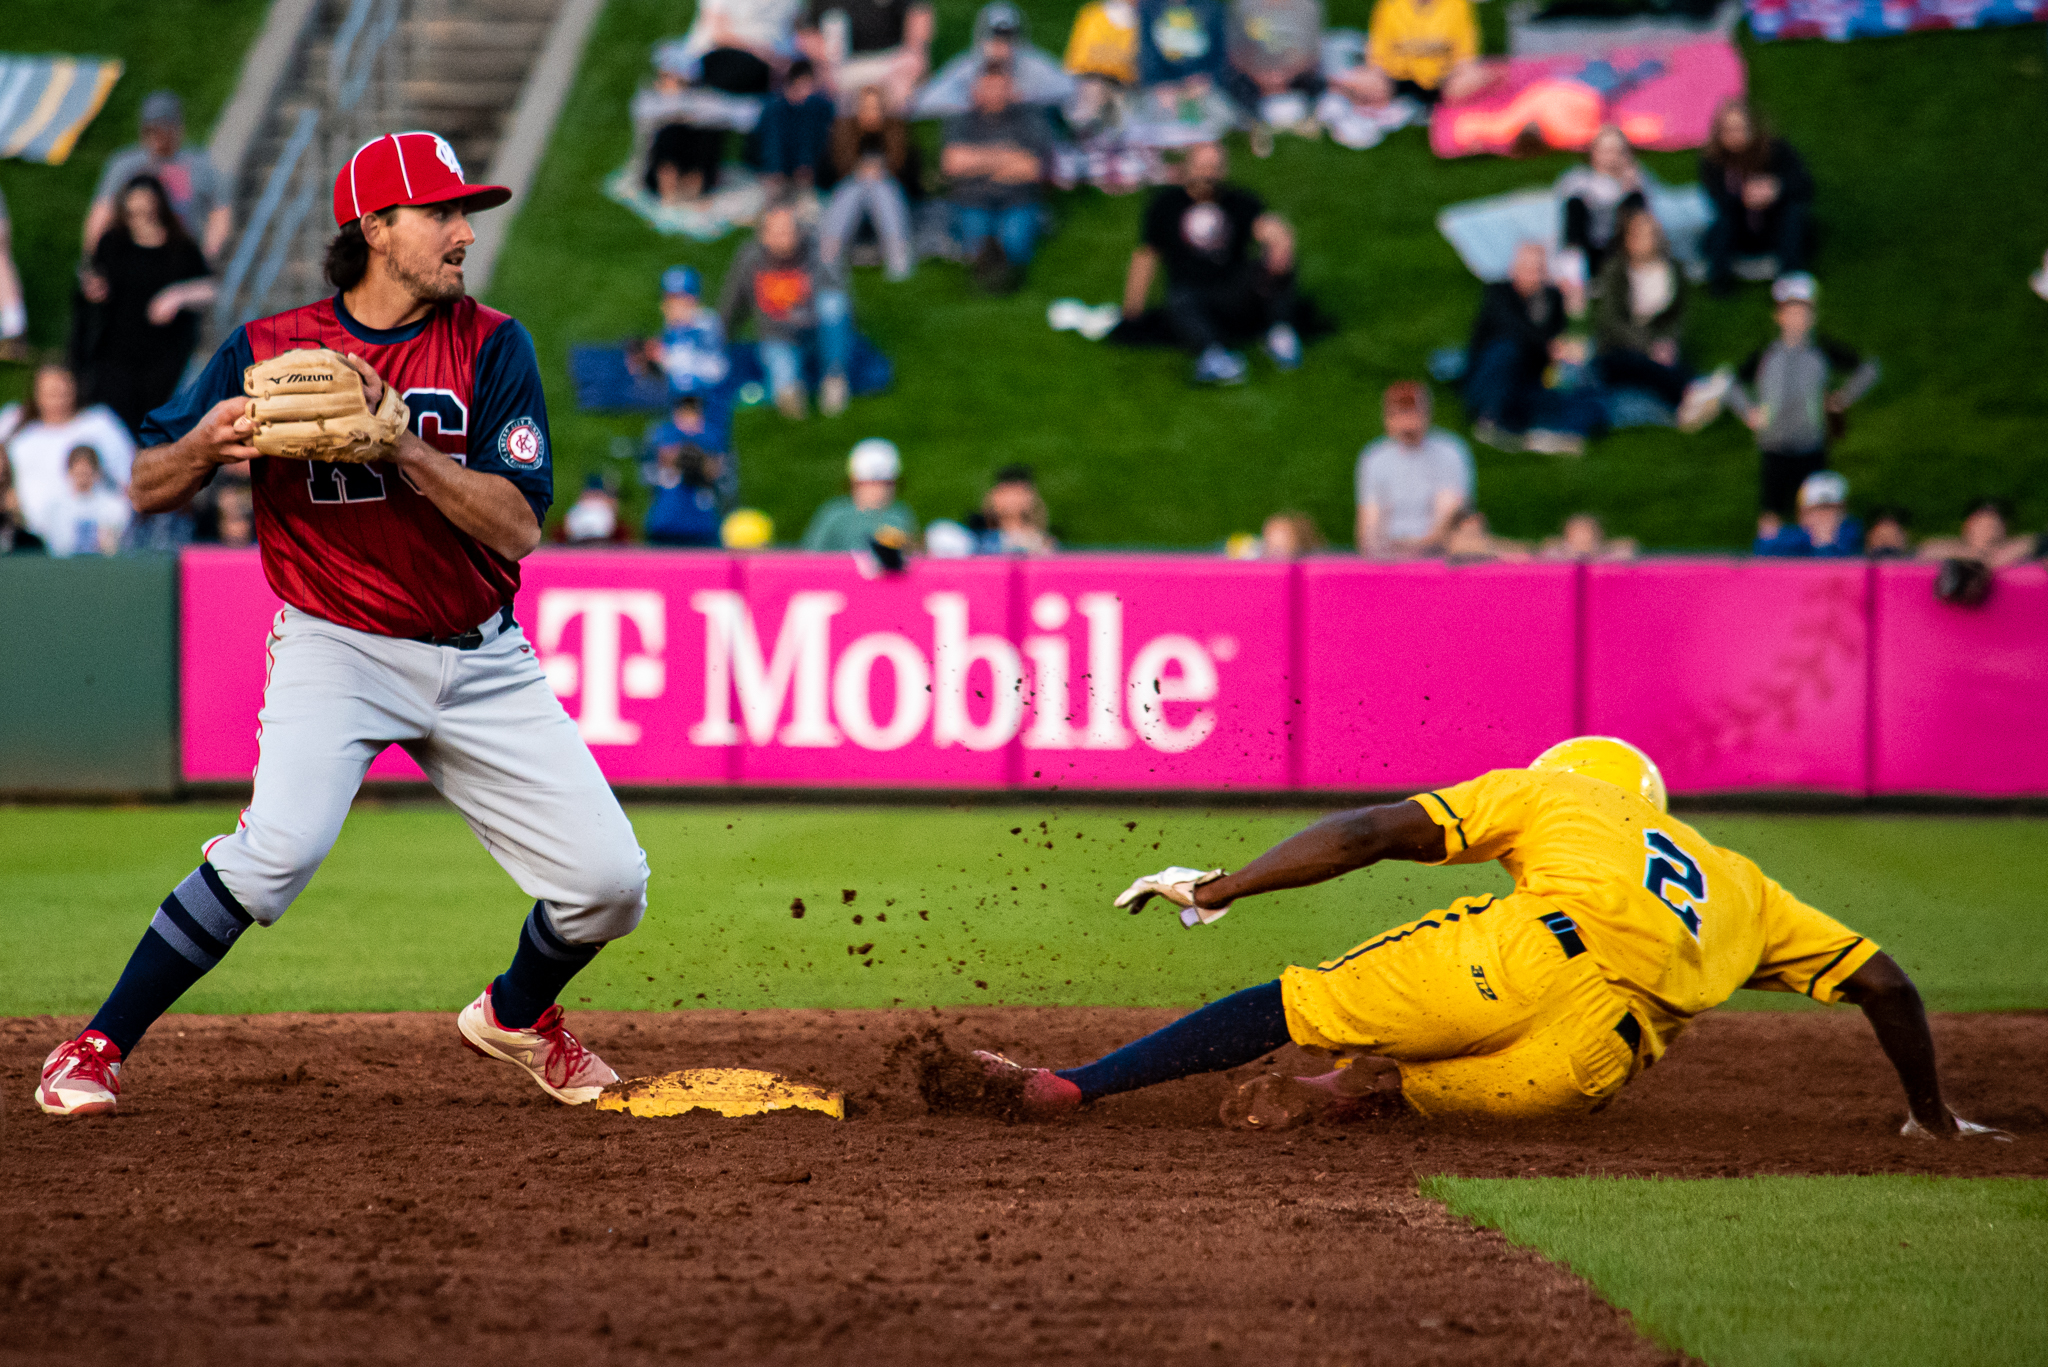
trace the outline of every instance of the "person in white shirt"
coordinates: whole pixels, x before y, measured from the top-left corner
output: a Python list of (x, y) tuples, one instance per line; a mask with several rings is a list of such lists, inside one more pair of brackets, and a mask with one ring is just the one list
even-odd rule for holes
[(121, 421), (107, 408), (97, 405), (79, 411), (77, 384), (70, 370), (59, 364), (45, 364), (36, 371), (27, 402), (0, 411), (0, 441), (8, 450), (25, 523), (42, 535), (41, 509), (64, 490), (68, 457), (75, 446), (88, 446), (96, 452), (104, 475), (118, 491), (125, 492), (135, 452), (134, 441)]
[(115, 554), (133, 514), (127, 498), (111, 489), (103, 480), (98, 453), (91, 446), (80, 445), (68, 453), (65, 482), (57, 496), (46, 506), (46, 525), (40, 531), (52, 556)]
[(1441, 554), (1455, 518), (1472, 501), (1473, 463), (1469, 448), (1459, 437), (1431, 425), (1431, 401), (1427, 389), (1416, 381), (1400, 381), (1388, 387), (1382, 399), (1386, 435), (1362, 451), (1356, 468), (1357, 546), (1361, 554), (1382, 558), (1416, 558)]

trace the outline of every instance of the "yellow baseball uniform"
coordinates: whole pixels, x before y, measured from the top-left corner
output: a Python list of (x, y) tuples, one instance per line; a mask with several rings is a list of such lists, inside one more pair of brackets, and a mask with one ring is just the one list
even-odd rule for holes
[(1473, 1112), (1527, 1115), (1597, 1109), (1660, 1055), (1691, 1019), (1743, 988), (1799, 992), (1826, 1003), (1840, 1000), (1840, 987), (1879, 947), (1789, 894), (1746, 857), (1713, 845), (1688, 826), (1611, 783), (1573, 773), (1502, 770), (1413, 799), (1444, 829), (1448, 864), (1498, 860), (1516, 882), (1507, 897), (1472, 897), (1380, 936), (1317, 968), (1289, 967), (1281, 977), (1291, 1037), (1304, 1046), (1384, 1055), (1401, 1065), (1404, 1095), (1423, 1114)]
[(1471, 0), (1377, 0), (1369, 22), (1368, 53), (1371, 64), (1395, 80), (1408, 80), (1428, 90), (1435, 90), (1455, 66), (1478, 56), (1478, 32)]

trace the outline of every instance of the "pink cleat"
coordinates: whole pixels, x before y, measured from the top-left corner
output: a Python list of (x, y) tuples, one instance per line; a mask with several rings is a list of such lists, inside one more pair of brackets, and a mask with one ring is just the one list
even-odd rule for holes
[(1078, 1109), (1083, 1103), (1082, 1091), (1076, 1084), (1059, 1076), (1050, 1069), (1025, 1067), (999, 1053), (977, 1050), (971, 1054), (982, 1066), (986, 1076), (995, 1081), (1018, 1086), (1017, 1105), (1026, 1115), (1036, 1119), (1052, 1119), (1067, 1115)]
[(617, 1073), (568, 1031), (560, 1005), (551, 1005), (530, 1029), (513, 1029), (499, 1024), (492, 1008), (490, 987), (459, 1013), (457, 1023), (465, 1045), (480, 1055), (513, 1063), (528, 1072), (545, 1092), (564, 1104), (577, 1105), (595, 1102), (603, 1088), (619, 1081)]
[(37, 1103), (44, 1112), (55, 1115), (77, 1116), (113, 1114), (117, 1110), (122, 1056), (118, 1048), (102, 1033), (88, 1030), (76, 1039), (60, 1044), (47, 1056), (36, 1092)]

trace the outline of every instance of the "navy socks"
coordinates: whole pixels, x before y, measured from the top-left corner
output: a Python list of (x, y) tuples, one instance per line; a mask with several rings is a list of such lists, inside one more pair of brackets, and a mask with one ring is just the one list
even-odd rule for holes
[(556, 999), (572, 978), (596, 956), (602, 945), (574, 945), (563, 940), (549, 924), (541, 902), (536, 902), (526, 921), (511, 965), (492, 985), (492, 1008), (499, 1025), (515, 1029), (529, 1029)]
[(152, 1023), (216, 964), (253, 921), (221, 881), (210, 863), (203, 863), (162, 902), (109, 997), (88, 1027), (106, 1035), (126, 1058)]
[(1219, 1071), (1243, 1065), (1289, 1042), (1280, 984), (1277, 980), (1227, 996), (1090, 1064), (1056, 1073), (1077, 1085), (1086, 1101), (1200, 1073)]

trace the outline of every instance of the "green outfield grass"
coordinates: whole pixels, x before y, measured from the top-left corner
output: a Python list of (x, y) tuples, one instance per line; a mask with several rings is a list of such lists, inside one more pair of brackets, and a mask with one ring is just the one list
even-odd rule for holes
[[(1011, 460), (1036, 465), (1058, 530), (1072, 543), (1203, 547), (1290, 505), (1307, 510), (1338, 543), (1350, 541), (1353, 461), (1377, 429), (1377, 391), (1391, 379), (1420, 376), (1431, 349), (1464, 341), (1481, 290), (1433, 225), (1443, 205), (1554, 180), (1569, 158), (1436, 160), (1418, 129), (1362, 153), (1285, 136), (1266, 162), (1238, 150), (1235, 173), (1299, 226), (1303, 285), (1343, 322), (1342, 333), (1313, 347), (1301, 372), (1279, 377), (1261, 362), (1250, 385), (1222, 392), (1194, 392), (1178, 355), (1108, 349), (1046, 328), (1051, 299), (1117, 300), (1143, 200), (1086, 191), (1054, 197), (1059, 224), (1019, 295), (996, 301), (976, 294), (959, 267), (929, 262), (905, 285), (857, 272), (856, 319), (896, 361), (897, 387), (838, 418), (791, 425), (765, 409), (742, 414), (737, 426), (743, 501), (771, 512), (783, 540), (793, 541), (816, 506), (840, 491), (845, 453), (858, 437), (887, 435), (905, 450), (905, 496), (924, 517), (960, 517), (977, 506), (990, 473)], [(1909, 504), (1926, 530), (1952, 525), (1978, 489), (2013, 497), (2028, 528), (2048, 520), (2048, 457), (2034, 438), (2048, 407), (2030, 359), (2048, 347), (2048, 309), (2024, 287), (2048, 238), (2048, 183), (2022, 130), (2041, 126), (2045, 64), (2038, 30), (2026, 28), (1855, 42), (1745, 43), (1753, 94), (1811, 163), (1819, 185), (1823, 327), (1882, 358), (1885, 378), (1854, 414), (1836, 458), (1860, 501)], [(610, 0), (487, 296), (532, 327), (550, 396), (562, 498), (588, 471), (612, 464), (638, 511), (637, 480), (608, 451), (637, 443), (647, 419), (575, 413), (567, 376), (568, 346), (655, 330), (657, 272), (672, 261), (698, 264), (715, 287), (739, 238), (708, 244), (660, 236), (600, 192), (630, 150), (627, 103), (655, 40), (685, 28), (688, 11), (664, 0)], [(1730, 418), (1695, 438), (1657, 429), (1616, 434), (1579, 461), (1479, 451), (1477, 500), (1506, 535), (1539, 537), (1582, 506), (1656, 548), (1746, 547), (1754, 530), (1756, 455), (1747, 431)], [(1767, 299), (1754, 287), (1732, 301), (1701, 300), (1693, 312), (1698, 360), (1735, 362), (1770, 336)], [(1024, 0), (1038, 43), (1059, 51), (1072, 19), (1071, 0)], [(976, 4), (952, 0), (940, 7), (939, 58), (963, 47)], [(1330, 0), (1330, 23), (1364, 27), (1371, 0)], [(1692, 179), (1692, 156), (1649, 158), (1665, 180)], [(1491, 49), (1502, 48), (1501, 4), (1481, 6)], [(1445, 421), (1465, 426), (1447, 397)]]
[[(1465, 893), (1506, 890), (1499, 869), (1389, 865), (1330, 884), (1247, 903), (1219, 925), (1188, 932), (1159, 908), (1134, 919), (1107, 904), (1132, 877), (1173, 862), (1235, 865), (1311, 819), (1313, 813), (1026, 807), (923, 808), (645, 805), (632, 811), (654, 873), (649, 921), (579, 978), (572, 995), (604, 1008), (874, 1007), (962, 1003), (1184, 1005), (1269, 979), (1287, 962), (1315, 962)], [(526, 903), (449, 808), (410, 802), (358, 807), (331, 858), (279, 927), (252, 933), (180, 1005), (191, 1011), (454, 1009), (508, 960)], [(1705, 818), (1707, 834), (1753, 855), (1786, 884), (1887, 945), (1941, 1010), (2048, 1008), (2048, 947), (2032, 885), (2010, 870), (2039, 867), (2048, 852), (2048, 823), (2017, 818), (1803, 817)], [(158, 901), (197, 861), (202, 840), (233, 827), (232, 807), (194, 805), (153, 808), (0, 807), (0, 1014), (84, 1013), (97, 1007)], [(1736, 1006), (1808, 1006), (1782, 994), (1740, 993)]]
[(1574, 1270), (1660, 1342), (1721, 1367), (1918, 1367), (2037, 1363), (2048, 1359), (2048, 1299), (2042, 1296), (2041, 1272), (2048, 1263), (2048, 1185), (2037, 1180), (1865, 1177), (1769, 1177), (1688, 1181), (1583, 1178), (1488, 1180), (1436, 1177), (1423, 1182), (1423, 1193)]

